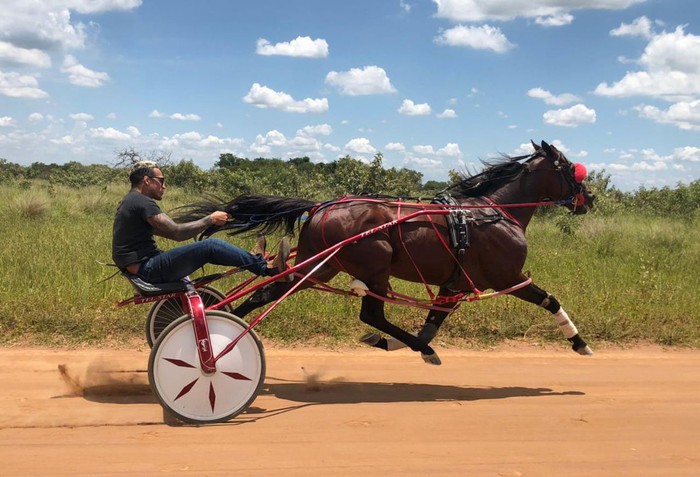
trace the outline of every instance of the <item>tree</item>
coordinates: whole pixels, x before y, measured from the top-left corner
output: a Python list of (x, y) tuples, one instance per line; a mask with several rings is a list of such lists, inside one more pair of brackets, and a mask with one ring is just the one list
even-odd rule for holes
[(138, 151), (132, 146), (116, 152), (116, 159), (112, 166), (115, 168), (129, 168), (136, 163), (143, 160), (153, 161), (160, 167), (166, 167), (172, 165), (171, 155), (173, 151), (155, 149), (145, 153)]
[(229, 153), (223, 153), (219, 155), (219, 160), (215, 163), (214, 167), (221, 169), (230, 169), (235, 167), (248, 160), (248, 159), (239, 157), (233, 154)]

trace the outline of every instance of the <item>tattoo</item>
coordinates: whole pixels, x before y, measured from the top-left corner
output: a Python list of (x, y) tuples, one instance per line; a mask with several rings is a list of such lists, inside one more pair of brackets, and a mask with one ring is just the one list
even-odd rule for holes
[(153, 228), (155, 234), (176, 241), (183, 241), (194, 237), (203, 231), (209, 226), (213, 224), (211, 217), (207, 216), (201, 219), (195, 221), (179, 224), (175, 223), (166, 213), (161, 213), (146, 219)]

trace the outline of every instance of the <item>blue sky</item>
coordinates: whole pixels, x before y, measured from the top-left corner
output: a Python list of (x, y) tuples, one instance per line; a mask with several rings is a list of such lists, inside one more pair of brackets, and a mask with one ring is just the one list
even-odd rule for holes
[(111, 163), (117, 151), (130, 147), (143, 152), (166, 151), (173, 160), (189, 159), (208, 170), (224, 151), (248, 158), (309, 156), (316, 163), (348, 155), (365, 161), (382, 151), (386, 167), (407, 167), (422, 172), (425, 180), (447, 180), (449, 170), (479, 169), (479, 159), (529, 152), (529, 140), (553, 142), (573, 160), (611, 175), (614, 185), (623, 190), (674, 185), (700, 179), (700, 2), (693, 0), (419, 0), (186, 1), (182, 0), (5, 0), (0, 18), (0, 158), (26, 165), (36, 162)]

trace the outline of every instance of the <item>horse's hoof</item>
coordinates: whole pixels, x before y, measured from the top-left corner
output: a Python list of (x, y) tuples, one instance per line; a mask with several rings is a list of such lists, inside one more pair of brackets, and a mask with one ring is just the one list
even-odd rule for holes
[(374, 346), (380, 341), (381, 337), (380, 335), (376, 333), (368, 332), (368, 333), (359, 338), (359, 341), (370, 346)]
[(575, 351), (581, 355), (586, 356), (591, 356), (594, 354), (593, 352), (588, 345), (585, 346), (576, 350)]
[(428, 355), (428, 354), (421, 353), (421, 356), (425, 363), (433, 365), (441, 365), (441, 361), (438, 355), (434, 351), (434, 353)]

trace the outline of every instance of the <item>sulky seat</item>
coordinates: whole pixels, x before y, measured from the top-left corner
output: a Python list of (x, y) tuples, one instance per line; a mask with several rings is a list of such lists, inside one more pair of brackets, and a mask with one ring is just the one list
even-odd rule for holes
[(127, 272), (122, 273), (122, 274), (134, 288), (137, 294), (144, 296), (151, 296), (184, 291), (187, 291), (188, 282), (184, 280), (174, 282), (156, 283), (151, 283), (147, 282), (138, 276)]

